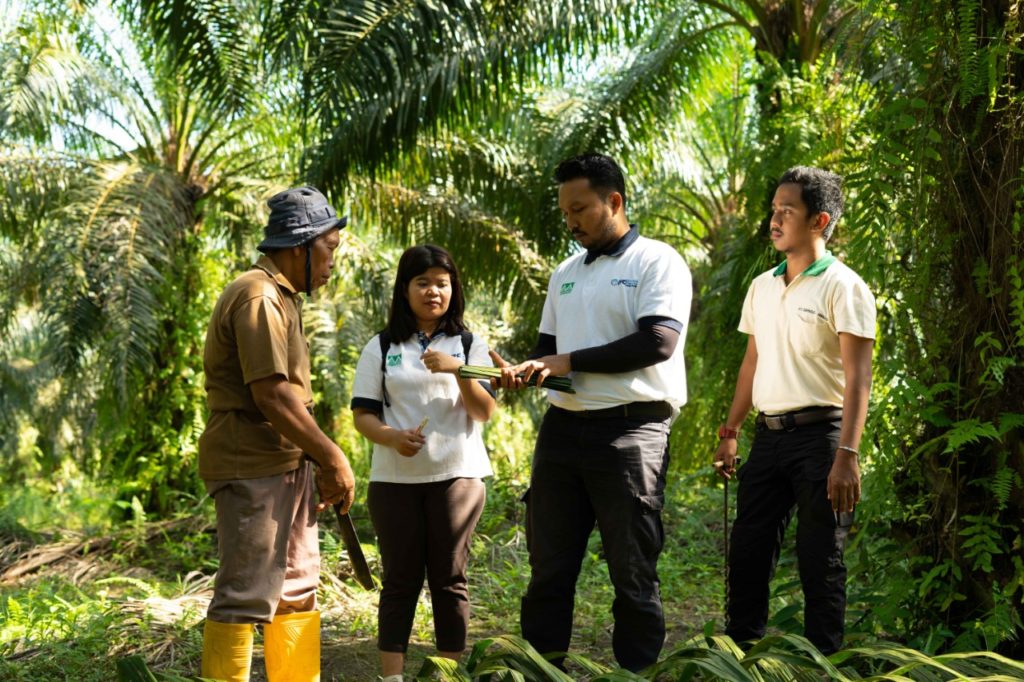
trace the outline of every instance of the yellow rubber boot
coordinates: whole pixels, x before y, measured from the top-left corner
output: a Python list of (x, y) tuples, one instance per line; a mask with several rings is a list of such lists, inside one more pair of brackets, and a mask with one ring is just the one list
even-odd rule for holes
[(320, 614), (317, 610), (275, 616), (271, 624), (264, 627), (264, 651), (268, 682), (320, 682)]
[(249, 682), (253, 644), (253, 624), (232, 624), (213, 621), (207, 619), (205, 623), (201, 673), (204, 678), (234, 682)]

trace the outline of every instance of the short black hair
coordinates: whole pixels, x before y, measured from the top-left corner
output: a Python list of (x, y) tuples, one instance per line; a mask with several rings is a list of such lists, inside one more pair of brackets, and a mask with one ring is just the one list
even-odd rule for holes
[(387, 329), (392, 341), (403, 342), (418, 330), (418, 325), (407, 298), (409, 284), (416, 277), (435, 267), (440, 267), (449, 273), (452, 291), (447, 311), (440, 321), (438, 329), (449, 336), (457, 335), (466, 329), (463, 322), (464, 298), (458, 270), (449, 252), (440, 246), (428, 244), (411, 247), (405, 250), (399, 259)]
[(808, 209), (808, 216), (823, 212), (828, 213), (831, 219), (822, 232), (823, 240), (828, 241), (832, 236), (835, 226), (842, 214), (844, 203), (842, 192), (843, 178), (837, 174), (819, 168), (804, 166), (796, 166), (787, 170), (779, 180), (778, 185), (793, 183), (801, 186), (801, 198)]
[(623, 171), (614, 159), (606, 155), (595, 153), (586, 153), (564, 160), (559, 164), (554, 173), (554, 180), (559, 184), (580, 178), (587, 178), (591, 187), (605, 198), (612, 191), (619, 193), (625, 204), (626, 196), (625, 181)]

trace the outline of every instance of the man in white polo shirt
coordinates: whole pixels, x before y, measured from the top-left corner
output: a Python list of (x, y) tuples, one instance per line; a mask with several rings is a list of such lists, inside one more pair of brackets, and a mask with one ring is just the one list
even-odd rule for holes
[(511, 367), (494, 354), (503, 371), (499, 386), (519, 389), (530, 376), (571, 375), (576, 394), (548, 391), (550, 405), (538, 433), (527, 500), (527, 534), (532, 576), (522, 603), (521, 624), (524, 637), (541, 653), (568, 651), (572, 629), (575, 586), (589, 537), (596, 521), (615, 591), (613, 649), (619, 665), (635, 672), (655, 662), (663, 645), (665, 630), (656, 565), (664, 540), (661, 518), (668, 457), (667, 442), (670, 423), (687, 399), (683, 349), (692, 291), (689, 271), (679, 254), (667, 244), (642, 237), (626, 218), (625, 181), (620, 167), (609, 157), (591, 153), (564, 161), (556, 171), (560, 206), (572, 235), (585, 250), (561, 262), (550, 279), (537, 345), (529, 361)]
[(840, 176), (816, 168), (794, 167), (781, 176), (773, 201), (770, 227), (773, 246), (785, 255), (785, 262), (753, 279), (744, 302), (739, 329), (749, 337), (728, 419), (719, 431), (720, 442), (714, 458), (720, 474), (729, 479), (734, 472), (738, 433), (752, 407), (757, 410), (756, 429), (748, 461), (738, 472), (737, 515), (731, 537), (726, 633), (740, 643), (764, 637), (768, 613), (769, 585), (788, 523), (796, 510), (799, 571), (805, 599), (805, 636), (826, 655), (842, 647), (846, 598), (843, 552), (855, 505), (861, 499), (858, 451), (868, 406), (875, 321), (874, 297), (860, 277), (824, 248), (843, 210)]

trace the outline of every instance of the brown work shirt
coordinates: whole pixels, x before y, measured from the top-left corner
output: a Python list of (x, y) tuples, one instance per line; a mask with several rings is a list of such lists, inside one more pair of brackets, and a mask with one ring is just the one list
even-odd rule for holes
[(285, 378), (306, 406), (312, 405), (308, 342), (304, 337), (301, 320), (301, 298), (270, 258), (263, 255), (252, 268), (228, 285), (216, 303), (208, 328), (204, 353), (205, 385), (210, 416), (199, 442), (199, 473), (204, 480), (249, 479), (275, 475), (296, 469), (302, 457), (302, 450), (277, 432), (256, 406), (249, 384), (254, 381), (277, 375)]

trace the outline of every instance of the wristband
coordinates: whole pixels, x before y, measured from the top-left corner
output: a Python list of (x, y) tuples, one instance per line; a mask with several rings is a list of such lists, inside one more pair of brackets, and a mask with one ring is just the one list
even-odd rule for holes
[(837, 450), (842, 450), (847, 451), (851, 453), (856, 456), (859, 456), (859, 451), (854, 448), (848, 446), (841, 445), (837, 446)]
[(718, 431), (718, 435), (719, 439), (737, 439), (739, 435), (739, 429), (732, 429), (723, 424), (719, 427)]

